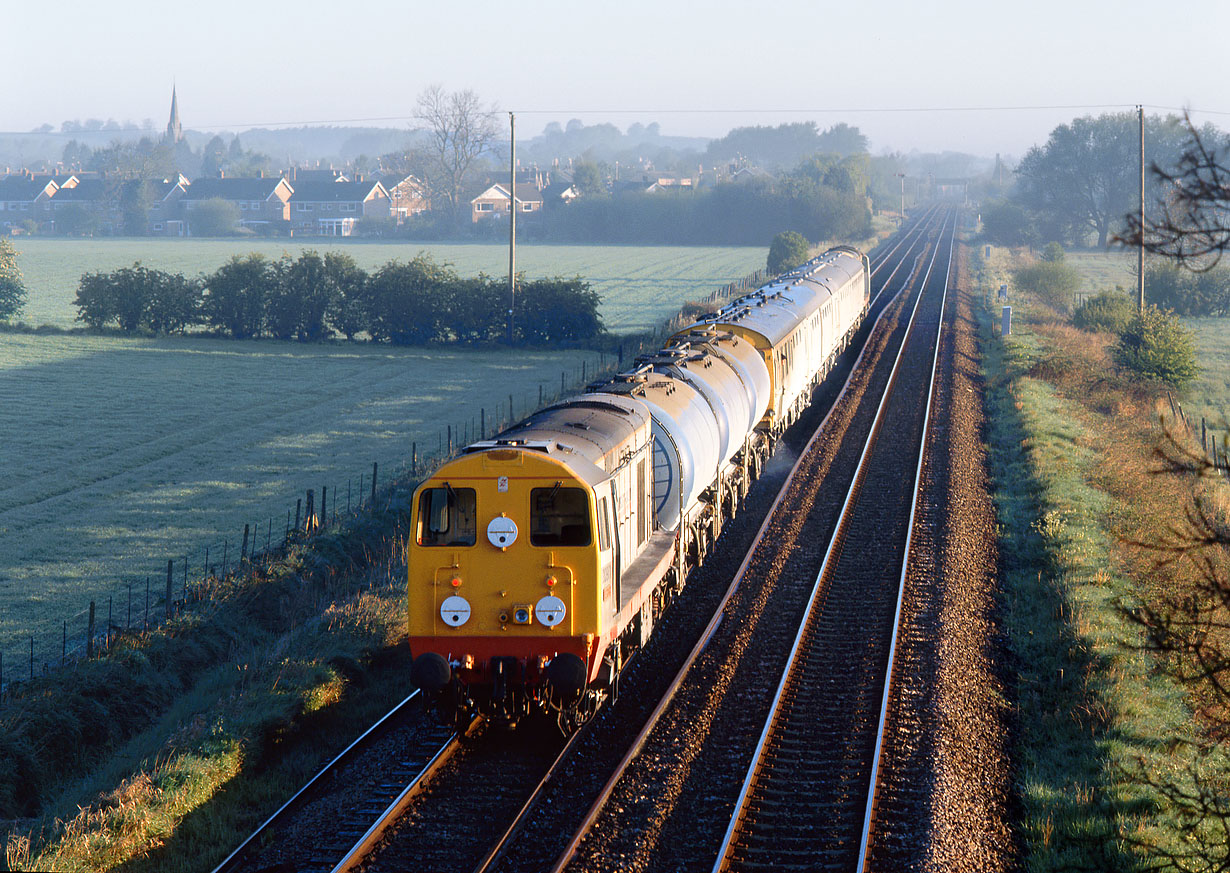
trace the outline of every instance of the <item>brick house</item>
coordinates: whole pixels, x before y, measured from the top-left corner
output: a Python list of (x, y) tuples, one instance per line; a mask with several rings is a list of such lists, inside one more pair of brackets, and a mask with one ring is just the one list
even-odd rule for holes
[(416, 214), (427, 211), (430, 207), (425, 185), (415, 175), (407, 176), (389, 176), (381, 180), (390, 198), (390, 214), (394, 221), (400, 225)]
[(186, 233), (191, 234), (192, 210), (205, 200), (220, 199), (236, 203), (240, 213), (240, 224), (247, 227), (275, 225), (281, 227), (288, 226), (291, 214), (289, 202), (295, 190), (285, 178), (263, 177), (223, 178), (204, 178), (193, 181), (179, 199), (180, 217), (185, 223)]
[(41, 225), (48, 219), (47, 208), (51, 198), (59, 187), (56, 181), (48, 177), (36, 178), (25, 172), (0, 177), (0, 226), (11, 232), (12, 228), (20, 228), (25, 221), (33, 221)]
[[(493, 184), (471, 201), (473, 224), (494, 217), (507, 217), (510, 211), (511, 195), (507, 187), (502, 184)], [(519, 184), (517, 189), (516, 208), (519, 214), (533, 213), (542, 209), (544, 201), (541, 194), (532, 185), (524, 192)]]
[(390, 214), (390, 195), (380, 181), (346, 181), (342, 178), (337, 181), (295, 181), (288, 206), (292, 233), (334, 236), (350, 236), (356, 220), (364, 218), (388, 218)]

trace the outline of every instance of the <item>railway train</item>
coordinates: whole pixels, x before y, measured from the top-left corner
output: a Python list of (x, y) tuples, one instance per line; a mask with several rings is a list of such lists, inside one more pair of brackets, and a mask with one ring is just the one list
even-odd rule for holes
[(421, 483), (413, 497), (406, 594), (412, 681), (444, 718), (466, 723), (476, 713), (513, 727), (531, 712), (553, 716), (565, 732), (575, 728), (616, 692), (623, 663), (650, 639), (657, 616), (684, 587), (689, 567), (700, 564), (766, 462), (776, 439), (800, 415), (869, 310), (869, 258), (856, 249), (840, 245), (675, 333), (661, 350), (638, 358), (631, 368), (535, 413), (492, 438), (472, 443)]

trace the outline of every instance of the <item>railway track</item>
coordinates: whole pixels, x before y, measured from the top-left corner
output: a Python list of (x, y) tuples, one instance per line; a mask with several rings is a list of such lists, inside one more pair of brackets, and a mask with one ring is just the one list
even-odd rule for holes
[[(582, 869), (697, 869), (697, 857), (714, 857), (725, 824), (724, 813), (712, 814), (715, 806), (732, 803), (739, 784), (719, 785), (725, 774), (742, 774), (749, 750), (739, 749), (740, 737), (755, 736), (758, 729), (747, 730), (746, 687), (736, 673), (763, 674), (763, 649), (756, 641), (755, 626), (774, 623), (787, 599), (794, 598), (800, 611), (805, 599), (787, 591), (799, 563), (820, 565), (823, 539), (809, 535), (805, 521), (833, 524), (838, 510), (823, 484), (855, 465), (845, 435), (869, 430), (871, 416), (862, 397), (881, 391), (888, 378), (885, 350), (895, 350), (905, 335), (905, 324), (891, 312), (869, 339), (865, 352), (867, 366), (858, 369), (830, 414), (829, 426), (820, 429), (807, 445), (784, 446), (788, 457), (800, 453), (805, 459), (793, 469), (791, 485), (778, 496), (771, 520), (727, 554), (694, 571), (717, 587), (712, 596), (721, 603), (694, 613), (716, 617), (699, 633), (662, 633), (663, 646), (680, 647), (680, 640), (700, 640), (687, 655), (655, 655), (652, 645), (638, 666), (654, 673), (629, 679), (645, 696), (638, 711), (620, 718), (615, 706), (594, 732), (599, 736), (576, 752), (572, 780), (547, 793), (552, 809), (591, 808), (568, 842), (557, 817), (548, 823), (540, 814), (527, 823), (490, 870), (565, 869), (569, 864)], [(878, 309), (890, 303), (919, 259), (924, 234), (916, 234), (913, 242), (880, 263)], [(692, 672), (686, 681), (666, 685), (670, 676)], [(803, 444), (816, 426), (814, 419), (801, 433)], [(743, 764), (732, 770), (732, 759), (743, 755)], [(926, 234), (934, 238), (938, 229), (933, 223)], [(652, 714), (648, 711), (659, 698), (663, 701)], [(913, 293), (895, 306), (917, 299)], [(737, 573), (734, 565), (747, 554)]]
[(936, 286), (921, 300), (890, 391), (885, 398), (815, 584), (806, 617), (799, 630), (713, 870), (798, 869), (863, 869), (876, 820), (877, 771), (884, 735), (891, 677), (933, 386), (952, 244), (942, 262), (933, 261), (924, 283)]
[[(437, 737), (437, 747), (392, 756), (401, 778), (385, 778), (373, 752), (355, 756), (368, 762), (358, 767), (343, 762), (322, 772), (305, 791), (309, 798), (295, 797), (216, 871), (269, 870), (430, 869), (434, 870), (539, 869), (554, 856), (542, 848), (553, 841), (557, 855), (563, 826), (581, 805), (554, 795), (564, 785), (564, 796), (594, 797), (595, 780), (610, 772), (614, 762), (594, 768), (594, 748), (611, 746), (609, 731), (628, 732), (627, 724), (644, 724), (651, 701), (665, 692), (662, 660), (652, 647), (629, 664), (626, 685), (639, 689), (635, 698), (628, 694), (565, 744), (523, 729), (512, 735), (479, 729), (467, 739)], [(703, 567), (694, 569), (683, 596), (696, 602), (679, 604), (665, 616), (654, 639), (690, 640), (711, 636), (717, 625), (703, 624), (731, 594), (721, 597), (733, 573), (732, 563), (749, 549), (780, 485), (788, 479), (795, 456), (801, 454), (836, 389), (826, 385), (828, 394), (784, 440), (779, 452), (784, 458), (771, 465), (747, 502), (747, 509), (724, 531), (720, 547)], [(873, 259), (873, 304), (868, 323), (892, 301), (918, 266), (920, 248), (934, 232), (934, 215), (927, 215), (905, 231)], [(371, 784), (361, 799), (355, 799), (353, 786)], [(680, 666), (686, 646), (679, 647), (672, 670)], [(536, 844), (536, 851), (526, 854), (526, 841)], [(553, 840), (541, 839), (545, 828)]]

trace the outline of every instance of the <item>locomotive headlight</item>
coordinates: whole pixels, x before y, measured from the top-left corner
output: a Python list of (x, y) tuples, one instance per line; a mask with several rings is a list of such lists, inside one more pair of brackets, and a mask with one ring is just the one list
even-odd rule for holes
[(539, 623), (547, 627), (554, 627), (562, 622), (566, 614), (566, 606), (563, 600), (552, 595), (541, 597), (535, 606), (535, 611)]
[(440, 608), (440, 615), (445, 624), (451, 627), (459, 627), (465, 624), (470, 618), (471, 608), (467, 600), (457, 595), (453, 595), (444, 599)]

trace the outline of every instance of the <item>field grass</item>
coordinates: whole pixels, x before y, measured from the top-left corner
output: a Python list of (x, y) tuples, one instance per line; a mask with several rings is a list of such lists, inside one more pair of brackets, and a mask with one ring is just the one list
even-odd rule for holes
[(1187, 398), (1184, 411), (1197, 427), (1201, 416), (1221, 434), (1226, 432), (1230, 418), (1230, 319), (1220, 318), (1187, 318), (1183, 322), (1193, 331), (1197, 360), (1201, 368), (1201, 373), (1185, 393)]
[[(426, 251), (439, 263), (450, 263), (462, 275), (507, 275), (508, 251), (503, 245), (368, 242), (332, 243), (291, 240), (102, 239), (80, 240), (28, 238), (17, 241), (18, 261), (30, 294), (20, 319), (33, 325), (79, 326), (73, 304), (81, 275), (87, 272), (108, 271), (140, 261), (148, 267), (192, 275), (212, 272), (234, 255), (256, 251), (274, 259), (286, 253), (296, 257), (304, 250), (344, 251), (370, 271), (394, 259), (408, 260)], [(520, 244), (517, 249), (517, 267), (528, 276), (580, 275), (591, 283), (603, 297), (601, 313), (609, 331), (627, 333), (650, 329), (675, 314), (685, 300), (706, 296), (720, 286), (764, 267), (766, 249), (754, 247), (576, 246)]]
[(178, 574), (185, 553), (199, 572), (204, 545), (212, 546), (210, 562), (221, 563), (224, 535), (234, 562), (245, 522), (255, 525), (263, 548), (271, 520), (275, 543), (285, 528), (287, 513), (307, 488), (329, 487), (331, 507), (345, 508), (348, 488), (357, 503), (361, 474), (370, 478), (372, 461), (379, 462), (385, 482), (395, 466), (408, 463), (414, 440), (421, 455), (437, 451), (441, 432), (452, 423), (460, 443), (469, 424), (472, 438), (483, 407), (489, 430), (514, 393), (517, 414), (536, 406), (540, 384), (548, 397), (559, 390), (562, 371), (571, 387), (578, 382), (583, 358), (591, 375), (597, 355), (580, 352), (492, 352), (381, 348), (365, 344), (304, 346), (292, 343), (178, 338), (163, 340), (73, 335), (31, 335), (0, 333), (0, 546), (0, 652), (5, 652), (5, 677), (11, 675), (27, 634), (59, 655), (62, 621), (70, 619), (70, 635), (85, 627), (79, 612), (96, 598), (105, 623), (107, 594), (116, 594), (112, 609), (120, 625), (126, 620), (125, 582), (136, 581), (138, 614), (144, 599), (144, 579), (175, 559)]

